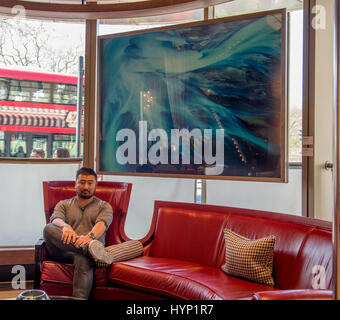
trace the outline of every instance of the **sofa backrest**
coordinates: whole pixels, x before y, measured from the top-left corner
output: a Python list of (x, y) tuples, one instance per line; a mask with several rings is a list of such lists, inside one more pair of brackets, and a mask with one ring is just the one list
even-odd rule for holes
[(183, 207), (161, 206), (157, 211), (157, 220), (155, 224), (155, 231), (150, 250), (150, 255), (160, 257), (170, 258), (200, 263), (209, 266), (215, 267), (216, 261), (223, 237), (223, 227), (225, 224), (227, 216), (225, 214), (213, 211), (195, 209)]
[[(112, 207), (114, 215), (113, 221), (106, 233), (106, 245), (109, 245), (122, 242), (124, 240), (124, 225), (130, 199), (132, 184), (123, 182), (108, 182), (98, 181), (95, 196), (102, 200), (107, 201)], [(75, 181), (43, 181), (44, 205), (46, 223), (48, 223), (53, 212), (56, 204), (61, 200), (72, 198), (76, 195), (75, 188)]]
[(297, 216), (262, 211), (232, 208), (234, 209), (227, 222), (226, 226), (233, 231), (245, 237), (252, 239), (256, 239), (272, 235), (276, 235), (276, 240), (274, 250), (274, 258), (273, 273), (275, 281), (275, 286), (281, 289), (299, 289), (305, 288), (312, 289), (315, 276), (314, 271), (317, 266), (321, 266), (327, 274), (324, 289), (331, 289), (332, 267), (332, 236), (331, 223), (325, 221)]
[(297, 289), (307, 288), (312, 289), (325, 289), (332, 290), (333, 286), (333, 256), (332, 233), (329, 229), (315, 228), (311, 228), (306, 236), (304, 244), (296, 261), (296, 270), (292, 277), (292, 286)]
[(190, 261), (218, 268), (225, 262), (225, 245), (223, 231), (226, 227), (239, 234), (250, 239), (256, 239), (272, 235), (276, 235), (276, 241), (274, 249), (274, 265), (273, 270), (276, 287), (284, 289), (312, 288), (317, 286), (317, 278), (324, 275), (319, 288), (330, 289), (332, 276), (332, 236), (331, 223), (315, 219), (263, 211), (228, 207), (182, 203), (160, 201), (156, 201), (151, 230), (149, 236), (153, 238), (148, 251), (149, 255)]

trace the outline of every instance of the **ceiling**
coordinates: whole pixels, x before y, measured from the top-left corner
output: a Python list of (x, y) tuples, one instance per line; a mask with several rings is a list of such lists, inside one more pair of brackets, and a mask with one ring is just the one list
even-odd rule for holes
[(98, 19), (121, 18), (126, 18), (159, 15), (198, 9), (232, 1), (234, 0), (1, 0), (0, 5), (0, 12), (7, 14), (15, 14), (19, 9), (24, 10), (26, 15), (32, 17), (66, 18), (71, 19)]

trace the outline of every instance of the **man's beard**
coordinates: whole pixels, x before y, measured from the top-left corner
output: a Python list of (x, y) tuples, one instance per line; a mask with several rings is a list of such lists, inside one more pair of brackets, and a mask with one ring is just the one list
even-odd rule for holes
[(88, 190), (88, 193), (87, 194), (83, 194), (81, 191), (77, 191), (77, 194), (79, 198), (86, 199), (90, 199), (92, 196), (93, 198), (93, 196), (95, 192), (95, 189), (94, 192), (91, 194)]

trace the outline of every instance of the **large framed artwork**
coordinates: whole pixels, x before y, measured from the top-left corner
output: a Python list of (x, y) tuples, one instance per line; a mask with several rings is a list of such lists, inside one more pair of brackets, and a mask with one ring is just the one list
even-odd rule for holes
[(97, 171), (105, 174), (163, 176), (190, 178), (227, 179), (286, 182), (286, 176), (286, 17), (286, 10), (278, 10), (154, 29), (98, 37), (98, 74)]

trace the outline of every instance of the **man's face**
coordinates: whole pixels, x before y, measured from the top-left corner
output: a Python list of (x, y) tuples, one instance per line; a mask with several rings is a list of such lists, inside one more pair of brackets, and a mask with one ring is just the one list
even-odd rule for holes
[(31, 158), (42, 158), (40, 154), (34, 151), (35, 152), (31, 152), (30, 157)]
[(83, 199), (90, 199), (94, 194), (96, 190), (96, 185), (97, 183), (95, 177), (92, 175), (86, 175), (80, 174), (77, 179), (76, 184), (76, 192), (78, 196), (79, 197)]

